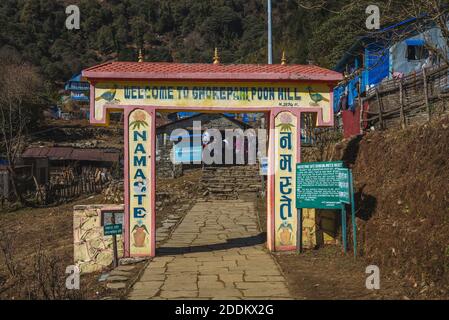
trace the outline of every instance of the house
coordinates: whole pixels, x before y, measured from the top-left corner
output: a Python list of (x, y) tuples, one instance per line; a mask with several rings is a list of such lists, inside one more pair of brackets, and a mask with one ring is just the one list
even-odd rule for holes
[[(420, 72), (423, 68), (437, 65), (441, 63), (439, 55), (448, 57), (447, 43), (440, 29), (434, 25), (428, 23), (422, 18), (411, 18), (358, 38), (336, 65), (333, 70), (344, 73), (345, 78), (334, 90), (334, 114), (341, 116), (345, 137), (360, 133), (360, 111), (361, 100), (369, 90), (390, 79), (399, 79), (411, 74)], [(435, 54), (437, 51), (440, 55)]]
[[(10, 173), (7, 165), (0, 162), (0, 200), (3, 201), (3, 199), (9, 199), (13, 193), (11, 183)], [(32, 168), (30, 165), (26, 165), (18, 164), (15, 168), (16, 181), (19, 192), (24, 192), (32, 182), (30, 180)]]
[(115, 149), (81, 149), (69, 147), (29, 147), (23, 152), (22, 157), (25, 164), (32, 167), (32, 173), (39, 184), (43, 185), (49, 182), (55, 182), (61, 180), (67, 173), (68, 168), (78, 175), (89, 174), (98, 169), (102, 171), (111, 173), (115, 166), (119, 167), (120, 161), (120, 151)]
[[(160, 177), (176, 177), (182, 174), (182, 167), (188, 167), (197, 165), (201, 163), (203, 148), (201, 142), (204, 129), (218, 129), (225, 140), (225, 129), (240, 129), (244, 131), (253, 127), (248, 124), (233, 117), (223, 114), (195, 113), (193, 116), (182, 118), (164, 125), (157, 127), (156, 131), (157, 137), (157, 172)], [(185, 129), (186, 136), (172, 135), (175, 129)], [(201, 122), (201, 133), (194, 132), (194, 121)], [(225, 155), (224, 147), (226, 143), (223, 143), (223, 149), (222, 154)], [(190, 141), (184, 144), (181, 140)], [(195, 140), (200, 143), (195, 144)], [(174, 163), (170, 160), (174, 159)]]
[(85, 81), (82, 80), (81, 75), (82, 74), (78, 74), (74, 76), (65, 84), (65, 90), (69, 92), (70, 92), (70, 99), (79, 102), (84, 102), (88, 103), (89, 101), (90, 90), (90, 86), (89, 82)]

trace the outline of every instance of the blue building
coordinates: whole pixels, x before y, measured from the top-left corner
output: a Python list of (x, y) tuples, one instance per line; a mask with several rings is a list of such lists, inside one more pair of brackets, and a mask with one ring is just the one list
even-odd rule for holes
[(345, 80), (334, 89), (334, 112), (337, 113), (342, 110), (348, 110), (355, 111), (359, 94), (363, 96), (367, 90), (378, 85), (385, 79), (400, 78), (414, 72), (419, 72), (424, 67), (429, 67), (440, 63), (438, 56), (434, 53), (436, 49), (442, 55), (448, 57), (446, 40), (437, 26), (427, 24), (424, 19), (411, 18), (359, 38), (335, 66), (334, 70), (345, 74)]
[(65, 90), (70, 92), (70, 99), (75, 101), (88, 103), (89, 101), (90, 89), (90, 85), (87, 81), (82, 81), (81, 77), (81, 73), (71, 78), (65, 85)]

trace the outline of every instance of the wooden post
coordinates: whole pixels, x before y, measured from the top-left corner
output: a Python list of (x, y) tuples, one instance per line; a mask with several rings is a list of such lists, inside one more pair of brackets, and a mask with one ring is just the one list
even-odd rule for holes
[(431, 116), (430, 106), (428, 94), (428, 85), (427, 81), (426, 68), (423, 68), (422, 72), (423, 76), (424, 96), (426, 108), (428, 116), (428, 120), (430, 120)]
[(378, 90), (378, 88), (376, 88), (376, 98), (378, 103), (379, 113), (379, 117), (380, 129), (382, 130), (384, 129), (383, 118), (382, 112), (383, 112), (382, 108), (382, 104), (380, 98)]
[(347, 250), (347, 236), (346, 217), (346, 208), (344, 203), (342, 203), (341, 206), (341, 222), (342, 238), (343, 250), (345, 254)]
[(303, 230), (302, 215), (302, 208), (298, 208), (297, 211), (297, 234), (296, 236), (297, 240), (297, 244), (296, 248), (297, 250), (297, 254), (302, 253), (303, 249), (302, 228)]
[(401, 78), (399, 84), (400, 102), (400, 110), (401, 126), (403, 130), (406, 126), (406, 120), (404, 110), (404, 103), (403, 86), (402, 80)]
[(359, 126), (360, 130), (359, 133), (361, 134), (363, 132), (362, 129), (362, 116), (363, 110), (361, 94), (361, 80), (362, 82), (361, 78), (360, 80), (357, 87), (358, 93), (358, 102), (360, 110), (359, 109), (360, 115), (360, 121)]
[(351, 168), (349, 171), (350, 195), (351, 197), (350, 202), (351, 200), (351, 216), (353, 231), (353, 249), (354, 257), (358, 256), (357, 255), (357, 237), (356, 235), (357, 231), (355, 215), (355, 206), (354, 195), (353, 176)]
[[(113, 263), (114, 267), (118, 267), (118, 256), (117, 243), (117, 239), (115, 234), (112, 235), (113, 253)], [(115, 224), (115, 212), (112, 212), (111, 222), (114, 226)]]

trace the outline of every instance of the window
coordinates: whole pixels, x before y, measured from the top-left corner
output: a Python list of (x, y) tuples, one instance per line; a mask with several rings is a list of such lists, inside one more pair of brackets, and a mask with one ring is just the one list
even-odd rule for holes
[(428, 56), (428, 51), (424, 46), (420, 45), (408, 45), (407, 48), (407, 59), (410, 60), (422, 60), (427, 58)]
[(407, 58), (409, 61), (426, 59), (429, 56), (428, 51), (425, 46), (425, 41), (422, 39), (418, 39), (414, 38), (416, 39), (408, 39), (405, 41), (407, 46)]

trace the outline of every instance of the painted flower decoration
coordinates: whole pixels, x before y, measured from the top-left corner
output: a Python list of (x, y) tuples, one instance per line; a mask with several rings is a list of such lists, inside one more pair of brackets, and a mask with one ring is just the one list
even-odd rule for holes
[(282, 113), (280, 116), (280, 121), (282, 122), (275, 127), (280, 127), (281, 132), (290, 132), (293, 127), (295, 127), (292, 123), (293, 120), (290, 114), (288, 113)]
[(283, 113), (282, 115), (281, 113), (280, 119), (282, 123), (290, 123), (292, 122), (292, 118), (290, 114), (288, 113)]
[(139, 131), (141, 127), (147, 127), (148, 125), (148, 123), (146, 121), (146, 114), (142, 111), (136, 111), (132, 114), (132, 118), (135, 119), (129, 125), (133, 131), (136, 127)]

